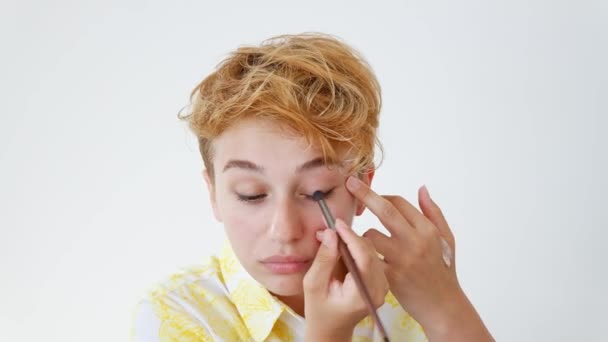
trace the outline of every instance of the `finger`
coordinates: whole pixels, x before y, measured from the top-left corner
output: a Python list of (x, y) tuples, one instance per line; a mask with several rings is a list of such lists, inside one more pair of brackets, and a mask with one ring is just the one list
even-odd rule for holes
[(359, 236), (340, 219), (336, 219), (336, 229), (341, 239), (343, 240), (356, 263), (359, 268), (364, 268), (373, 258), (377, 258), (376, 250), (370, 241)]
[(391, 236), (408, 236), (402, 232), (412, 228), (409, 222), (404, 218), (396, 207), (390, 202), (377, 194), (366, 185), (354, 176), (350, 176), (346, 182), (347, 188), (351, 194), (352, 194), (373, 212), (391, 234)]
[(454, 247), (454, 237), (452, 232), (444, 216), (442, 211), (436, 203), (431, 199), (430, 195), (426, 186), (422, 186), (418, 191), (419, 203), (421, 209), (423, 213), (437, 228), (442, 236), (447, 240), (453, 250)]
[[(361, 280), (367, 288), (371, 297), (373, 303), (379, 302), (381, 304), (384, 300), (385, 295), (388, 291), (388, 283), (385, 275), (387, 264), (378, 257), (377, 252), (372, 243), (368, 238), (357, 236), (343, 221), (338, 219), (336, 222), (336, 227), (341, 237), (345, 236), (344, 242), (351, 253), (359, 272), (361, 276)], [(353, 284), (347, 281), (349, 276), (354, 277), (351, 272), (348, 272), (343, 284), (347, 287)], [(361, 248), (361, 257), (359, 258), (356, 249), (351, 248), (354, 246)]]
[(374, 246), (376, 251), (384, 256), (384, 260), (387, 261), (387, 254), (392, 254), (393, 247), (393, 243), (390, 238), (377, 230), (372, 228), (363, 233), (363, 237), (371, 241)]
[(330, 229), (326, 229), (316, 233), (318, 238), (322, 240), (314, 260), (313, 261), (311, 266), (305, 275), (303, 281), (304, 289), (308, 292), (326, 291), (328, 289), (332, 276), (334, 268), (338, 260), (338, 250), (337, 246), (338, 242), (338, 238), (335, 232)]
[(410, 224), (413, 227), (417, 229), (421, 229), (428, 225), (431, 222), (420, 211), (407, 200), (400, 196), (396, 196), (384, 195), (383, 198), (392, 203), (403, 216)]
[[(361, 280), (364, 282), (372, 304), (375, 309), (379, 308), (385, 301), (385, 297), (389, 290), (389, 284), (383, 272), (375, 275), (370, 274), (369, 278)], [(350, 272), (346, 274), (342, 287), (343, 294), (350, 294), (353, 298), (351, 302), (354, 304), (357, 303), (360, 310), (365, 311), (367, 310), (367, 306), (365, 302), (364, 296), (360, 291), (354, 276)]]

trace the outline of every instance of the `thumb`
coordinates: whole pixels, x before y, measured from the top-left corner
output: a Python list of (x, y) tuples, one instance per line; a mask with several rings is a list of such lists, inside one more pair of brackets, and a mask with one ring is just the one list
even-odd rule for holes
[(311, 266), (307, 272), (303, 280), (304, 289), (315, 292), (318, 291), (326, 291), (328, 288), (332, 278), (334, 268), (338, 260), (338, 238), (335, 231), (326, 228), (325, 230), (317, 232), (317, 238), (322, 241)]

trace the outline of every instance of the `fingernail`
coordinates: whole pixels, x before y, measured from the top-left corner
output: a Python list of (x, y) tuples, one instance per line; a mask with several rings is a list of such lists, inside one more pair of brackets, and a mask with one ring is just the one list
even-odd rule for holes
[(335, 224), (336, 228), (344, 229), (348, 229), (347, 224), (346, 226), (345, 222), (338, 218), (337, 220), (336, 218)]
[(422, 188), (428, 198), (431, 198), (427, 187), (428, 186), (424, 185), (423, 186)]
[(327, 247), (331, 248), (331, 237), (329, 232), (327, 232), (323, 234), (323, 236), (322, 243)]
[(355, 190), (356, 190), (360, 187), (361, 183), (361, 181), (355, 177), (350, 175), (347, 181), (347, 185), (350, 189)]
[(347, 225), (340, 219), (336, 219), (336, 228), (341, 227), (339, 228), (343, 228)]
[(322, 241), (323, 239), (323, 232), (322, 230), (318, 230), (316, 233), (316, 236), (317, 240)]

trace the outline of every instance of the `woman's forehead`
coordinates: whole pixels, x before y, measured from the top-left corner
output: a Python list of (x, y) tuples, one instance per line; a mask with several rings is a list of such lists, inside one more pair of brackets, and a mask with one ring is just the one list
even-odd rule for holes
[(320, 149), (307, 141), (305, 137), (287, 129), (281, 125), (261, 119), (247, 119), (225, 130), (220, 136), (213, 140), (212, 144), (215, 155), (217, 161), (223, 157), (223, 159), (240, 158), (248, 156), (261, 158), (268, 157), (279, 157), (286, 158), (283, 162), (292, 161), (297, 162), (298, 160), (309, 159), (322, 154)]
[(327, 169), (334, 170), (345, 166), (332, 160), (325, 160), (322, 149), (310, 142), (302, 135), (274, 122), (263, 119), (248, 119), (242, 121), (226, 130), (212, 142), (215, 171), (220, 173), (234, 167), (252, 171), (277, 170), (283, 172), (298, 173), (302, 171), (307, 171)]

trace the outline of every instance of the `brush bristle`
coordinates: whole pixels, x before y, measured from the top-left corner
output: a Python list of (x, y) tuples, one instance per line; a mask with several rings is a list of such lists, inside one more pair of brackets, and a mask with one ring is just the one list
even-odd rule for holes
[(312, 196), (315, 201), (319, 201), (323, 199), (325, 197), (325, 193), (322, 193), (324, 192), (317, 190), (319, 191), (315, 191)]

